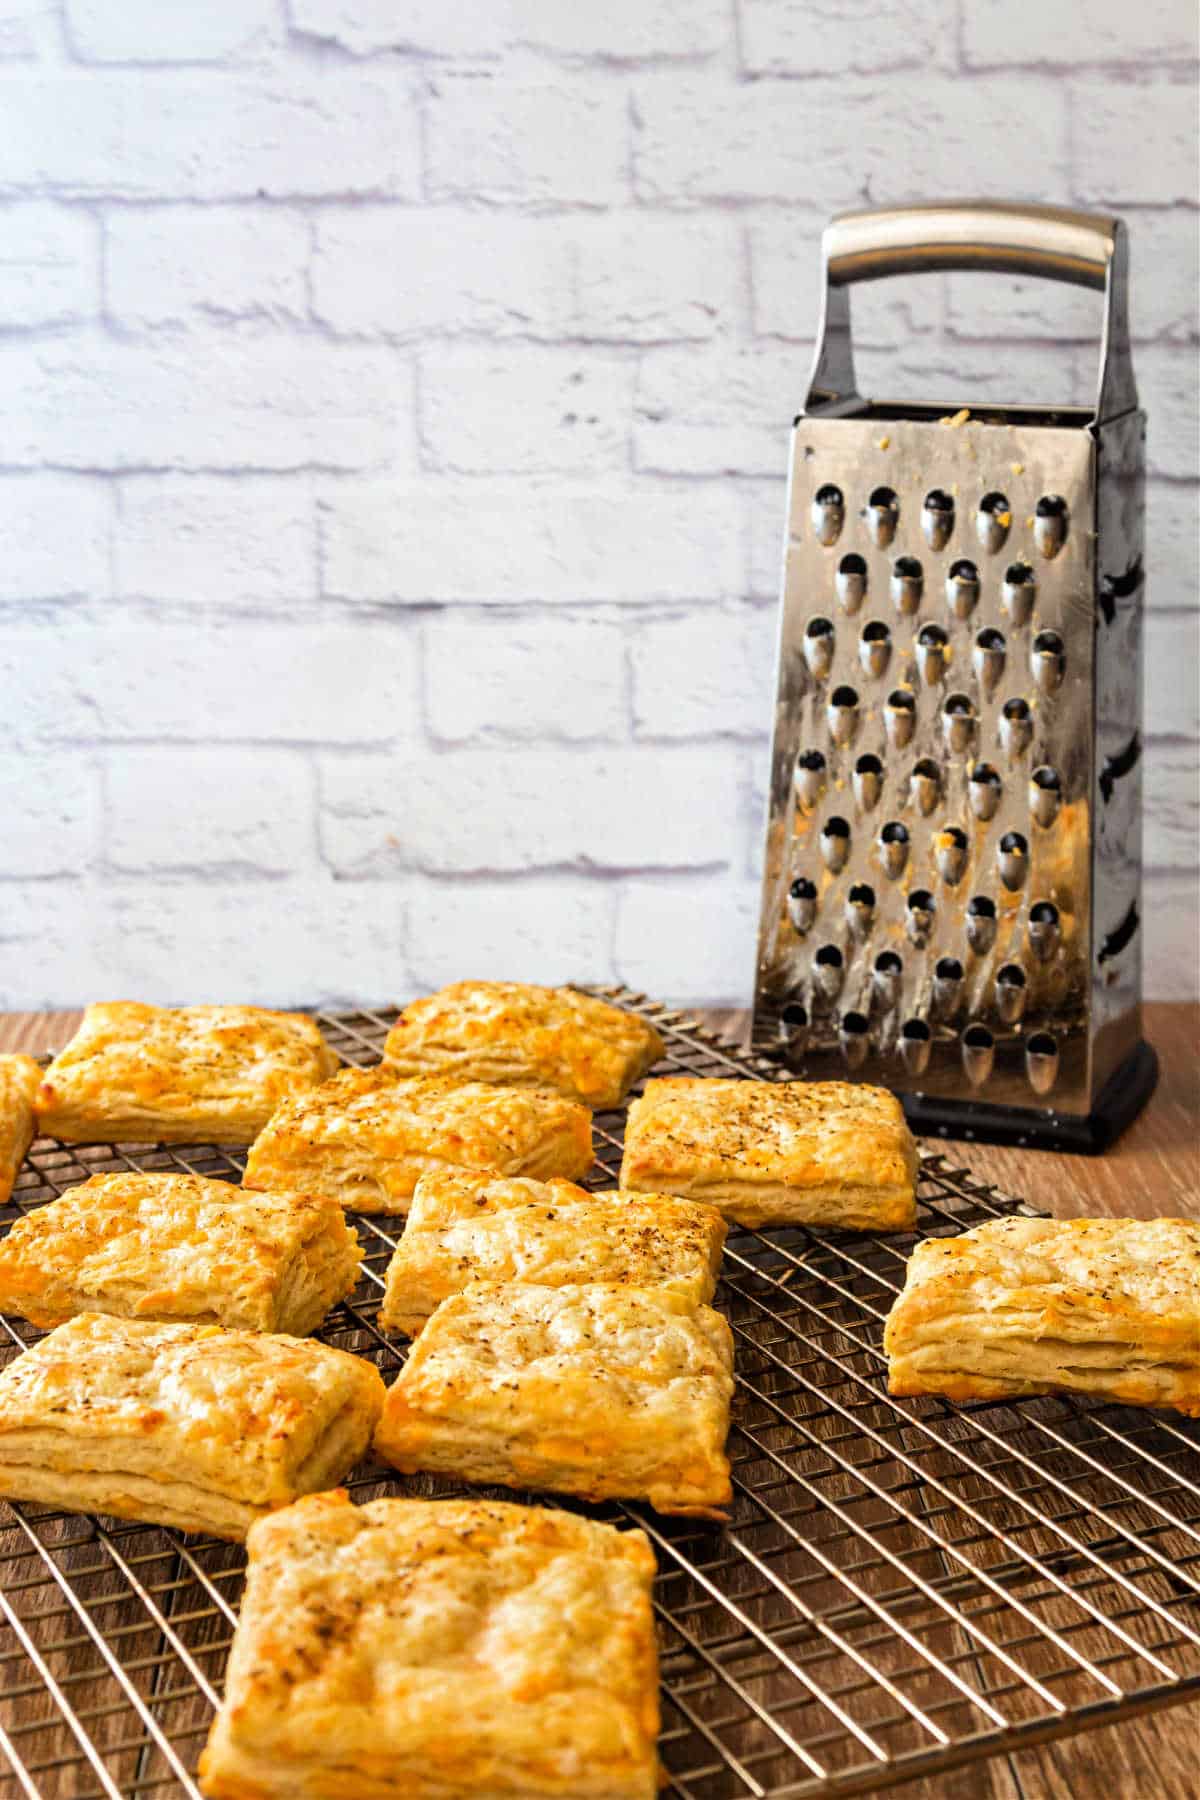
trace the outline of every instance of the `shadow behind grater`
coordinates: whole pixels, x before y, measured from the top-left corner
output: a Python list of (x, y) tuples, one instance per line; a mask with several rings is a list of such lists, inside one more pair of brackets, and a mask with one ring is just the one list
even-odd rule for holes
[[(853, 213), (836, 218), (824, 233), (824, 309), (809, 393), (792, 439), (767, 844), (755, 996), (754, 1040), (799, 1076), (871, 1080), (897, 1089), (919, 1131), (1097, 1151), (1118, 1133), (1153, 1091), (1157, 1061), (1141, 1036), (1141, 649), (1144, 434), (1128, 348), (1126, 235), (1120, 220), (1056, 209), (975, 202)], [(1089, 285), (1105, 294), (1101, 364), (1095, 408), (874, 402), (856, 393), (848, 308), (851, 284), (899, 273), (975, 267)]]

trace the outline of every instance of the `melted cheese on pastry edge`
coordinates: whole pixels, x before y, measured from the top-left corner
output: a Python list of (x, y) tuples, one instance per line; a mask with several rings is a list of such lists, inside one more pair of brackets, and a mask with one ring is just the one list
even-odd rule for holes
[(506, 982), (462, 981), (407, 1006), (388, 1034), (384, 1054), (402, 1075), (440, 1073), (505, 1085), (534, 1085), (552, 1088), (597, 1110), (618, 1107), (634, 1083), (666, 1052), (656, 1029), (642, 1018), (575, 990)]
[(81, 1312), (102, 1312), (125, 1317), (215, 1323), (238, 1329), (305, 1335), (354, 1287), (362, 1252), (339, 1204), (323, 1196), (297, 1193), (253, 1194), (226, 1182), (179, 1174), (125, 1172), (94, 1177), (17, 1221), (0, 1244), (0, 1310), (14, 1311), (47, 1328)]
[(442, 1300), (476, 1280), (498, 1283), (517, 1281), (556, 1286), (595, 1282), (640, 1286), (661, 1285), (700, 1301), (710, 1300), (716, 1285), (726, 1224), (715, 1209), (672, 1197), (590, 1193), (565, 1181), (541, 1182), (458, 1172), (423, 1176), (418, 1182), (403, 1236), (388, 1268), (379, 1325), (414, 1335)]
[(244, 1181), (247, 1188), (304, 1187), (330, 1194), (354, 1210), (405, 1213), (419, 1178), (427, 1172), (469, 1167), (506, 1175), (579, 1177), (592, 1161), (591, 1116), (587, 1109), (555, 1093), (531, 1088), (506, 1088), (442, 1077), (405, 1079), (384, 1065), (368, 1069), (346, 1068), (316, 1090), (282, 1106), (250, 1149)]
[(305, 1015), (238, 1006), (206, 1006), (166, 1009), (130, 1001), (90, 1005), (74, 1038), (48, 1067), (35, 1098), (40, 1130), (67, 1142), (157, 1141), (248, 1145), (283, 1099), (326, 1078), (338, 1064), (313, 1019)]
[(390, 1389), (374, 1443), (378, 1453), (406, 1474), (426, 1469), (519, 1488), (541, 1487), (594, 1499), (609, 1497), (645, 1498), (661, 1512), (720, 1517), (732, 1494), (725, 1447), (732, 1390), (732, 1338), (727, 1322), (709, 1307), (667, 1290), (590, 1284), (565, 1287), (475, 1284), (442, 1303), (422, 1330), (400, 1375)]
[(184, 1325), (137, 1322), (85, 1313), (60, 1326), (0, 1371), (0, 1492), (14, 1498), (38, 1497), (26, 1487), (37, 1470), (42, 1492), (87, 1477), (78, 1490), (102, 1511), (146, 1505), (128, 1516), (155, 1519), (154, 1499), (163, 1485), (217, 1497), (212, 1513), (195, 1527), (226, 1532), (230, 1503), (260, 1510), (286, 1504), (311, 1485), (325, 1485), (345, 1475), (368, 1444), (385, 1391), (374, 1365), (311, 1340)]
[(765, 1082), (691, 1077), (651, 1081), (629, 1110), (621, 1172), (622, 1190), (676, 1193), (711, 1204), (739, 1223), (789, 1222), (840, 1225), (863, 1229), (905, 1229), (915, 1221), (916, 1147), (897, 1099), (886, 1090), (848, 1083)]
[(309, 1800), (388, 1800), (400, 1793), (418, 1800), (516, 1800), (656, 1800), (657, 1662), (650, 1595), (655, 1560), (643, 1535), (537, 1508), (479, 1501), (378, 1500), (355, 1508), (344, 1493), (325, 1493), (300, 1502), (251, 1527), (247, 1581), (221, 1706), (201, 1762), (201, 1784), (212, 1800)]
[(11, 1195), (18, 1172), (35, 1135), (34, 1098), (41, 1081), (42, 1070), (33, 1059), (23, 1054), (2, 1054), (0, 1058), (0, 1204), (6, 1202)]
[(897, 1394), (936, 1392), (956, 1400), (1073, 1389), (1140, 1404), (1200, 1413), (1200, 1223), (1183, 1219), (1061, 1221), (1013, 1218), (993, 1221), (956, 1237), (925, 1240), (910, 1258), (905, 1289), (893, 1306), (884, 1332), (891, 1390)]

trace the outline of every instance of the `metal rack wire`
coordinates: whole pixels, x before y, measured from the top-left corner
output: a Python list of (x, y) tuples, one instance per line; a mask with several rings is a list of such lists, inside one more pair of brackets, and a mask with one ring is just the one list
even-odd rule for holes
[[(1200, 1431), (1185, 1422), (1125, 1408), (1057, 1399), (956, 1407), (940, 1400), (897, 1401), (887, 1397), (880, 1336), (912, 1239), (789, 1229), (730, 1233), (718, 1298), (735, 1332), (738, 1384), (730, 1446), (736, 1499), (727, 1529), (664, 1520), (631, 1505), (596, 1510), (643, 1526), (656, 1547), (663, 1682), (662, 1756), (675, 1800), (787, 1800), (859, 1793), (1200, 1696)], [(196, 1800), (195, 1765), (218, 1695), (240, 1594), (244, 1556), (238, 1547), (175, 1532), (24, 1505), (0, 1508), (0, 1772), (11, 1769), (10, 1793), (40, 1800)], [(33, 1149), (5, 1218), (43, 1203), (96, 1171), (162, 1168), (239, 1179), (241, 1157), (215, 1148), (73, 1147), (43, 1139)], [(361, 1284), (320, 1333), (328, 1341), (375, 1358), (389, 1379), (405, 1354), (375, 1324), (394, 1222), (364, 1214), (356, 1220), (368, 1253)], [(771, 1078), (776, 1068), (637, 994), (594, 989), (659, 1025), (672, 1072)], [(931, 1154), (922, 1161), (920, 1234), (944, 1234), (1026, 1208)], [(375, 1061), (393, 1013), (318, 1015), (335, 1049), (349, 1062)], [(453, 1492), (454, 1484), (363, 1469), (350, 1483), (356, 1494)], [(597, 1116), (595, 1186), (615, 1183), (623, 1118)], [(38, 1335), (22, 1321), (2, 1319), (3, 1344), (14, 1352)]]

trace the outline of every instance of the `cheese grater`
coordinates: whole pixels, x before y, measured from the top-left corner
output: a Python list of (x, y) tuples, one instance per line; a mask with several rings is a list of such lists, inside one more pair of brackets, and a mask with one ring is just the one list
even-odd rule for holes
[[(773, 752), (754, 1016), (755, 1042), (799, 1076), (874, 1081), (899, 1091), (915, 1129), (947, 1135), (1098, 1151), (1132, 1118), (1155, 1086), (1157, 1059), (1141, 1037), (1141, 649), (1144, 435), (1128, 345), (1126, 232), (1118, 219), (1045, 207), (965, 202), (841, 214), (824, 231), (822, 319), (807, 401), (794, 426), (789, 478)], [(902, 273), (959, 269), (1008, 272), (1095, 287), (1105, 299), (1095, 408), (872, 401), (859, 396), (854, 375), (849, 299), (852, 284)]]

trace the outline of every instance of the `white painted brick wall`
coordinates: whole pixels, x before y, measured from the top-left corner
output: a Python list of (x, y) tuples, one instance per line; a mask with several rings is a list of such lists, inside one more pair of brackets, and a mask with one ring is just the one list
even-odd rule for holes
[[(1197, 21), (1192, 0), (1013, 0), (608, 0), (600, 7), (541, 0), (273, 0), (0, 0), (0, 1005), (72, 1004), (99, 992), (282, 1002), (392, 999), (468, 972), (552, 979), (615, 976), (685, 1001), (744, 999), (752, 962), (788, 425), (802, 392), (816, 326), (819, 229), (835, 208), (972, 191), (1121, 209), (1132, 229), (1134, 353), (1150, 421), (1146, 748), (1147, 987), (1165, 997), (1200, 990), (1196, 929), (1200, 734), (1200, 456), (1197, 444)], [(951, 276), (882, 283), (854, 297), (865, 384), (915, 396), (1086, 399), (1095, 381), (1096, 296), (998, 277)]]

